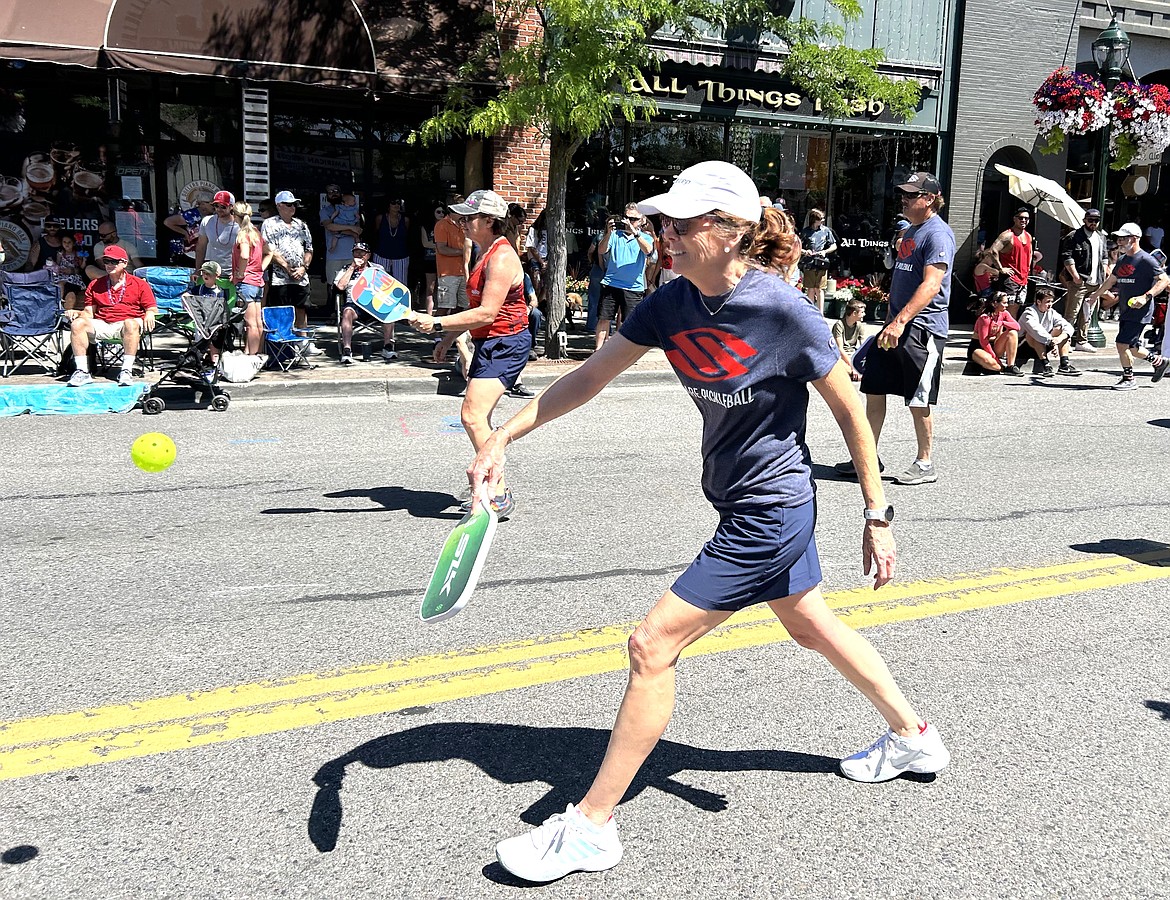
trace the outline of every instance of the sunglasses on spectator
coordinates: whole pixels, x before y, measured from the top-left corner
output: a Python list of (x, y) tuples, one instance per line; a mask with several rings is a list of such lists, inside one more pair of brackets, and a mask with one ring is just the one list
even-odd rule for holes
[(932, 192), (925, 191), (911, 192), (902, 191), (902, 200), (911, 200), (915, 198), (921, 198), (935, 196)]
[(102, 263), (103, 267), (115, 267), (120, 264), (122, 260), (111, 259), (107, 259), (103, 258)]
[(117, 237), (117, 232), (102, 233), (100, 231), (98, 237), (103, 240), (107, 240)]
[(1013, 218), (1020, 221), (1030, 221), (1030, 217), (1026, 215), (1018, 215)]
[(702, 219), (707, 218), (714, 214), (708, 213), (697, 216), (688, 218), (676, 218), (663, 214), (661, 217), (664, 229), (669, 227), (673, 229), (677, 235), (682, 236), (686, 235), (696, 222)]

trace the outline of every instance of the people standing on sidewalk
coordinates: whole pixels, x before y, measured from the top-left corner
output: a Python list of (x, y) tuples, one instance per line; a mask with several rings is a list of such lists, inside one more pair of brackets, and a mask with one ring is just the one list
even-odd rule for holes
[(263, 328), (262, 305), (264, 285), (264, 239), (252, 221), (252, 207), (244, 202), (236, 202), (232, 208), (232, 215), (238, 227), (237, 239), (233, 249), (231, 271), (231, 279), (236, 286), (237, 296), (243, 306), (245, 330), (245, 352), (249, 355), (259, 355), (263, 346)]
[[(295, 216), (297, 207), (302, 201), (288, 190), (278, 192), (275, 198), (278, 216), (263, 220), (261, 230), (267, 252), (271, 254), (270, 283), (266, 304), (272, 306), (290, 306), (294, 308), (294, 328), (306, 329), (308, 320), (307, 312), (310, 302), (310, 283), (307, 269), (313, 258), (312, 237), (307, 223)], [(323, 352), (311, 342), (307, 348), (308, 355), (319, 355)]]
[(1087, 332), (1093, 309), (1086, 299), (1094, 295), (1109, 273), (1107, 245), (1104, 235), (1100, 232), (1101, 212), (1094, 208), (1086, 211), (1082, 226), (1072, 231), (1060, 242), (1059, 279), (1067, 292), (1064, 307), (1064, 319), (1073, 323), (1072, 350), (1095, 353), (1097, 349), (1088, 343)]
[(824, 309), (824, 288), (831, 262), (830, 256), (837, 251), (837, 241), (833, 232), (825, 223), (825, 215), (820, 209), (810, 209), (806, 224), (800, 235), (802, 244), (801, 263), (805, 293), (821, 313)]
[(503, 476), (506, 445), (585, 403), (653, 347), (662, 348), (702, 418), (703, 492), (721, 518), (714, 535), (633, 632), (629, 642), (629, 678), (602, 763), (584, 797), (535, 829), (497, 844), (497, 859), (506, 870), (528, 882), (550, 882), (574, 871), (601, 871), (614, 867), (624, 855), (613, 813), (668, 725), (675, 703), (675, 670), (683, 650), (742, 609), (765, 603), (800, 645), (818, 651), (874, 705), (887, 726), (876, 742), (839, 763), (845, 777), (864, 782), (887, 781), (906, 771), (938, 772), (950, 757), (935, 727), (926, 723), (908, 702), (876, 649), (829, 610), (819, 586), (822, 578), (815, 538), (815, 490), (805, 438), (810, 383), (832, 411), (858, 468), (864, 504), (861, 545), (864, 572), (873, 571), (875, 589), (893, 579), (896, 551), (872, 439), (858, 399), (821, 316), (802, 294), (771, 273), (793, 252), (794, 236), (776, 229), (779, 210), (761, 210), (758, 192), (749, 175), (729, 163), (711, 160), (682, 171), (669, 192), (638, 204), (645, 214), (661, 214), (667, 227), (667, 247), (681, 276), (634, 307), (617, 335), (490, 435), (467, 472), (475, 498), (488, 495)]
[[(470, 330), (474, 348), (461, 415), (463, 425), (477, 453), (492, 434), (492, 416), (503, 394), (515, 384), (528, 360), (531, 343), (528, 308), (524, 293), (524, 273), (520, 258), (504, 233), (508, 204), (501, 196), (487, 189), (473, 192), (464, 203), (452, 204), (450, 210), (464, 219), (466, 235), (482, 249), (467, 282), (469, 309), (448, 315), (436, 316), (413, 312), (407, 321), (422, 332), (443, 335), (435, 358), (441, 361), (455, 336)], [(490, 503), (501, 519), (509, 517), (515, 506), (510, 488), (500, 481)], [(471, 510), (475, 498), (469, 498), (464, 507)]]
[(409, 285), (409, 249), (408, 238), (410, 223), (405, 214), (403, 199), (393, 198), (388, 200), (385, 212), (378, 215), (375, 222), (375, 229), (377, 235), (373, 261), (387, 270), (393, 277), (404, 285)]
[(339, 184), (333, 183), (325, 187), (325, 200), (320, 207), (320, 222), (326, 233), (326, 247), (324, 281), (328, 289), (332, 290), (340, 271), (349, 265), (353, 257), (352, 251), (355, 243), (361, 239), (363, 222), (359, 198), (351, 191), (343, 191)]
[(639, 211), (637, 203), (628, 203), (623, 216), (611, 216), (607, 218), (605, 231), (598, 245), (598, 257), (604, 261), (605, 273), (601, 282), (600, 305), (595, 334), (595, 351), (602, 347), (609, 335), (612, 319), (620, 312), (623, 321), (631, 315), (645, 294), (645, 275), (647, 262), (656, 260), (655, 238), (648, 223)]
[(1088, 299), (1095, 304), (1101, 296), (1116, 285), (1120, 312), (1118, 332), (1115, 345), (1122, 368), (1122, 378), (1113, 386), (1113, 390), (1124, 391), (1136, 389), (1132, 358), (1147, 359), (1153, 367), (1153, 382), (1159, 382), (1170, 365), (1170, 358), (1147, 350), (1142, 345), (1142, 339), (1146, 326), (1152, 322), (1154, 313), (1154, 298), (1170, 287), (1170, 276), (1155, 258), (1140, 248), (1141, 228), (1134, 222), (1124, 224), (1114, 232), (1120, 254), (1112, 272)]
[[(451, 315), (469, 307), (467, 284), (473, 244), (463, 228), (463, 217), (452, 210), (452, 206), (464, 203), (464, 196), (454, 192), (449, 198), (449, 203), (445, 208), (445, 218), (436, 223), (434, 235), (437, 279), (434, 315), (439, 316)], [(460, 334), (454, 343), (457, 355), (457, 364), (460, 376), (466, 379), (472, 356), (470, 341), (465, 334)]]
[(227, 191), (219, 191), (214, 195), (212, 204), (213, 214), (202, 219), (195, 249), (195, 270), (192, 276), (198, 283), (198, 274), (206, 261), (216, 262), (222, 271), (230, 271), (232, 266), (232, 257), (239, 228), (238, 224), (232, 214), (232, 209), (236, 201), (233, 195)]
[(1011, 226), (999, 235), (991, 248), (997, 254), (1001, 269), (1006, 276), (1004, 288), (1009, 296), (1008, 311), (1017, 318), (1027, 298), (1028, 277), (1032, 270), (1034, 245), (1032, 237), (1026, 229), (1031, 220), (1031, 211), (1026, 207), (1020, 207), (1014, 215)]
[(446, 206), (438, 201), (433, 207), (433, 220), (430, 226), (420, 224), (420, 239), (424, 251), (423, 260), (423, 275), (424, 303), (425, 311), (429, 314), (433, 313), (435, 308), (435, 297), (437, 282), (437, 264), (436, 233), (439, 223), (445, 219), (447, 214)]
[[(911, 412), (917, 444), (917, 457), (907, 470), (893, 479), (897, 484), (912, 485), (935, 482), (938, 476), (932, 461), (933, 435), (931, 408), (937, 402), (945, 345), (949, 329), (949, 306), (955, 250), (954, 233), (939, 214), (945, 203), (940, 182), (930, 172), (916, 172), (898, 185), (903, 215), (912, 224), (903, 233), (891, 279), (887, 319), (868, 354), (860, 391), (867, 395), (867, 416), (876, 443), (880, 437), (886, 414), (886, 394), (900, 395)], [(838, 473), (848, 476), (856, 474), (851, 460), (836, 465)]]

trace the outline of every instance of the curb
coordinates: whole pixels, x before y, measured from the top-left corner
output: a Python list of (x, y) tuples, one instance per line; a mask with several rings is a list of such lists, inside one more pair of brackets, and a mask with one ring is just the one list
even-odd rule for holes
[[(261, 379), (243, 384), (222, 384), (234, 401), (255, 401), (299, 399), (377, 398), (396, 399), (407, 397), (457, 396), (463, 385), (463, 381), (444, 369), (422, 374), (368, 378), (345, 378), (306, 380), (280, 380)], [(658, 369), (630, 370), (619, 375), (611, 384), (636, 388), (677, 382), (672, 369)], [(558, 367), (547, 371), (525, 369), (523, 383), (534, 389), (543, 388), (575, 367)]]

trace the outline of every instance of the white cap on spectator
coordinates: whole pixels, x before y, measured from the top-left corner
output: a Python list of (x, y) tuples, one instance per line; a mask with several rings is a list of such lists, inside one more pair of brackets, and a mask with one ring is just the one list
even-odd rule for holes
[(1142, 237), (1142, 232), (1140, 226), (1133, 222), (1129, 222), (1124, 224), (1111, 233), (1115, 236)]
[(760, 222), (762, 211), (759, 191), (748, 174), (728, 162), (713, 160), (697, 164), (681, 172), (667, 193), (651, 197), (637, 204), (639, 211), (645, 214), (661, 213), (674, 218), (688, 218), (719, 210), (752, 222)]

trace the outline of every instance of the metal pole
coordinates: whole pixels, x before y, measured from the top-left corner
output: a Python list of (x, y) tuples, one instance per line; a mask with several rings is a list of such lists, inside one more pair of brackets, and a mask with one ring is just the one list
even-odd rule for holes
[[(1111, 125), (1106, 125), (1100, 132), (1100, 145), (1096, 160), (1096, 170), (1094, 181), (1092, 208), (1102, 211), (1101, 228), (1110, 229), (1109, 220), (1105, 217), (1106, 191), (1106, 183), (1109, 161), (1109, 144)], [(1099, 349), (1106, 346), (1106, 339), (1099, 322), (1101, 303), (1097, 301), (1094, 305), (1086, 333), (1087, 340), (1090, 345)]]

